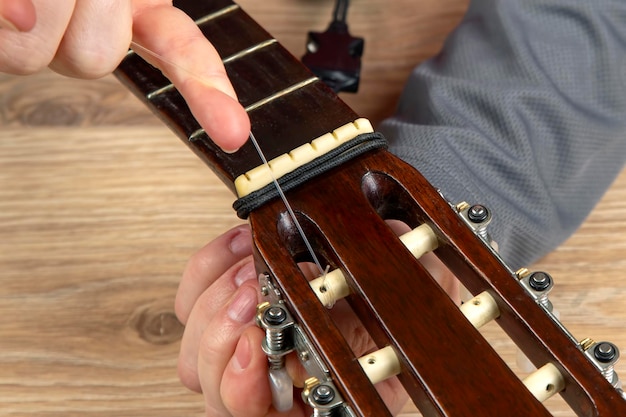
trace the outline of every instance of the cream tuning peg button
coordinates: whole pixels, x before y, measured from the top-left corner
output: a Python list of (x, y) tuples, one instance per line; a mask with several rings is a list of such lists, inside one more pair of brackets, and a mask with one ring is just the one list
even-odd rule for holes
[(285, 367), (278, 369), (270, 369), (269, 374), (269, 380), (272, 397), (272, 402), (277, 411), (284, 412), (291, 410), (293, 406), (293, 382)]

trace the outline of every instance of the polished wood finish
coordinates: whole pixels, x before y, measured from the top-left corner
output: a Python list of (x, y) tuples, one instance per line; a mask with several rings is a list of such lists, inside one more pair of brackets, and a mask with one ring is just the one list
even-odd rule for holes
[[(111, 78), (87, 82), (71, 80), (45, 73), (29, 78), (0, 76), (0, 278), (0, 408), (6, 416), (142, 416), (203, 415), (201, 397), (182, 388), (174, 375), (180, 328), (173, 319), (172, 304), (178, 278), (188, 256), (213, 236), (238, 222), (231, 210), (232, 195), (135, 100)], [(592, 215), (572, 238), (535, 267), (551, 272), (557, 283), (551, 298), (568, 326), (578, 338), (589, 336), (626, 346), (623, 273), (626, 242), (626, 175), (622, 174)], [(416, 62), (434, 53), (463, 10), (463, 4), (455, 1), (424, 1), (418, 14), (404, 11), (415, 6), (415, 1), (400, 1), (381, 5), (380, 0), (365, 0), (350, 11), (351, 30), (356, 34), (369, 34), (360, 95), (344, 97), (357, 112), (377, 121), (390, 112), (406, 74)], [(323, 29), (327, 23), (332, 1), (325, 2), (326, 11), (320, 12), (319, 3), (292, 0), (240, 3), (297, 55), (304, 42), (303, 28)], [(511, 341), (492, 325), (483, 332), (514, 370), (515, 354)], [(569, 417), (574, 413), (559, 399), (548, 401), (554, 416)], [(402, 416), (417, 416), (414, 407), (408, 406)], [(626, 373), (623, 360), (616, 368), (623, 377)]]
[[(399, 377), (405, 388), (425, 415), (436, 416), (473, 417), (478, 409), (483, 415), (550, 416), (544, 407), (523, 387), (521, 382), (464, 317), (449, 297), (407, 250), (384, 221), (387, 213), (378, 213), (361, 188), (362, 179), (376, 172), (379, 179), (389, 176), (405, 181), (413, 200), (409, 209), (399, 195), (391, 195), (382, 205), (390, 212), (395, 212), (394, 199), (400, 200), (399, 206), (407, 208), (410, 214), (396, 219), (407, 220), (411, 217), (430, 224), (454, 223), (450, 229), (465, 228), (458, 217), (432, 187), (418, 174), (385, 151), (376, 151), (348, 163), (327, 176), (314, 180), (287, 194), (293, 209), (305, 218), (307, 237), (313, 236), (314, 246), (333, 268), (341, 268), (348, 279), (353, 294), (349, 300), (379, 348), (392, 345), (400, 357), (402, 371)], [(329, 364), (345, 395), (351, 397), (356, 409), (376, 404), (353, 354), (347, 357), (342, 338), (333, 338), (327, 312), (307, 287), (294, 278), (298, 273), (297, 262), (305, 255), (297, 244), (293, 248), (284, 248), (296, 233), (285, 232), (285, 208), (278, 202), (270, 207), (262, 207), (251, 214), (250, 219), (253, 230), (258, 236), (257, 245), (271, 275), (275, 277), (296, 316), (310, 334)], [(369, 410), (358, 411), (360, 416), (381, 415)], [(344, 203), (337, 205), (336, 198), (339, 194)], [(429, 207), (426, 213), (419, 206)], [(495, 392), (494, 383), (500, 388)]]

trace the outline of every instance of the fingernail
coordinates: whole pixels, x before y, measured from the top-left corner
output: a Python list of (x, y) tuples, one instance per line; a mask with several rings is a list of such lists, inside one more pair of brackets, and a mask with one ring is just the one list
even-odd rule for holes
[(248, 323), (253, 319), (256, 313), (257, 299), (257, 294), (255, 289), (251, 287), (243, 287), (238, 291), (233, 300), (232, 300), (227, 312), (228, 316), (233, 320), (242, 323)]
[(235, 149), (222, 149), (225, 153), (229, 154), (233, 154), (237, 152), (241, 148), (237, 148)]
[(231, 240), (229, 244), (229, 248), (233, 254), (242, 256), (249, 255), (252, 251), (252, 240), (250, 231), (248, 226), (241, 226)]
[(241, 371), (246, 369), (249, 365), (251, 361), (252, 357), (251, 345), (250, 342), (246, 336), (242, 336), (237, 344), (236, 349), (234, 355), (232, 359), (232, 367), (237, 371)]
[(13, 31), (18, 32), (19, 30), (12, 22), (2, 16), (0, 16), (0, 29), (5, 29)]
[(234, 278), (235, 283), (238, 288), (245, 282), (254, 279), (257, 277), (254, 264), (253, 262), (248, 262), (242, 266), (236, 274)]

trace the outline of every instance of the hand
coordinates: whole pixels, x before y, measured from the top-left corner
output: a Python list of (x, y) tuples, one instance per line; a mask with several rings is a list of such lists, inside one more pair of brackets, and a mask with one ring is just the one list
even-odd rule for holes
[[(312, 412), (304, 406), (297, 392), (292, 412), (280, 414), (273, 408), (267, 374), (267, 358), (260, 348), (265, 333), (254, 324), (256, 306), (259, 301), (257, 278), (252, 259), (251, 234), (247, 225), (234, 228), (207, 245), (191, 258), (185, 270), (176, 299), (176, 314), (186, 327), (182, 342), (178, 368), (179, 375), (184, 385), (193, 390), (204, 393), (207, 416), (258, 417), (286, 416), (299, 417), (309, 416)], [(346, 303), (338, 302), (332, 311), (341, 330), (357, 354), (365, 354), (373, 348), (370, 338)], [(376, 385), (392, 412), (399, 412), (406, 401), (406, 394), (395, 378)], [(458, 292), (457, 280), (440, 264), (426, 256), (429, 266), (441, 271), (432, 273), (456, 299)], [(287, 360), (287, 370), (294, 380), (294, 385), (301, 386), (305, 376), (296, 358), (290, 356)]]
[(0, 72), (24, 75), (38, 72), (47, 66), (64, 75), (83, 78), (97, 78), (110, 73), (124, 57), (132, 40), (163, 58), (163, 62), (156, 62), (152, 56), (141, 55), (160, 68), (177, 87), (186, 100), (199, 123), (219, 146), (228, 151), (236, 151), (246, 140), (250, 130), (250, 122), (244, 110), (239, 104), (217, 53), (190, 18), (171, 5), (171, 1), (162, 0), (0, 0)]

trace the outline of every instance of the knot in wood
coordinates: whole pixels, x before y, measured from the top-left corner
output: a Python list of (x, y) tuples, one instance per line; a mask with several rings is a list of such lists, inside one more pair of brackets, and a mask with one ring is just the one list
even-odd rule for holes
[(154, 306), (148, 306), (139, 311), (132, 323), (139, 336), (144, 340), (152, 344), (159, 345), (169, 344), (178, 341), (182, 336), (185, 327), (179, 322), (174, 312)]

